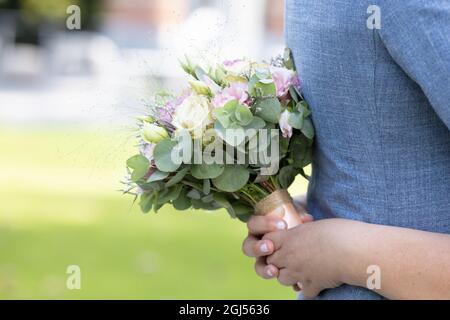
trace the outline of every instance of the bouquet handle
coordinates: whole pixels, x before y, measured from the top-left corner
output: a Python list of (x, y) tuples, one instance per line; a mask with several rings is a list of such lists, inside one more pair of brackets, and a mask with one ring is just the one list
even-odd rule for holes
[[(288, 229), (292, 228), (298, 225), (303, 223), (303, 222), (294, 205), (293, 200), (289, 193), (284, 189), (278, 189), (258, 202), (255, 207), (255, 215), (275, 215), (283, 219), (286, 223)], [(279, 207), (284, 207), (284, 212), (277, 213), (273, 213), (274, 210)]]
[[(278, 189), (271, 194), (267, 196), (257, 203), (255, 207), (255, 214), (260, 215), (275, 215), (282, 218), (286, 223), (288, 229), (292, 228), (298, 225), (304, 223), (297, 211), (294, 205), (293, 200), (289, 193), (284, 189)], [(301, 283), (297, 282), (293, 287), (295, 291), (300, 291), (302, 287)], [(273, 213), (274, 210), (279, 207), (284, 207), (284, 212), (278, 213)]]

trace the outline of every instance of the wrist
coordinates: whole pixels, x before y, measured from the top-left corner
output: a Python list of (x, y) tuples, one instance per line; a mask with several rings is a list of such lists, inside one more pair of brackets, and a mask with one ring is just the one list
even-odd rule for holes
[(337, 258), (336, 263), (339, 281), (342, 283), (358, 286), (366, 286), (367, 270), (368, 265), (369, 244), (375, 240), (370, 240), (372, 232), (371, 231), (371, 225), (367, 223), (351, 220), (339, 219), (340, 224), (339, 229), (340, 236), (339, 241), (335, 241), (339, 246), (337, 251), (339, 255)]

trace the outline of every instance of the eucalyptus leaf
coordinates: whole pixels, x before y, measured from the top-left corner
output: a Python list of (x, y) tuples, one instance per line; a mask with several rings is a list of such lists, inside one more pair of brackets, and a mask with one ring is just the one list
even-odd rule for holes
[(299, 170), (293, 166), (289, 165), (281, 168), (278, 175), (278, 179), (280, 184), (283, 189), (287, 189), (294, 181), (296, 176), (299, 172)]
[(214, 196), (214, 199), (220, 207), (225, 208), (231, 217), (234, 218), (236, 217), (233, 207), (224, 194), (218, 193), (214, 193), (213, 198)]
[(215, 178), (219, 176), (224, 170), (224, 165), (218, 164), (212, 163), (214, 164), (196, 164), (192, 166), (191, 173), (192, 176), (198, 179), (206, 179)]
[(148, 159), (142, 155), (135, 155), (127, 160), (127, 166), (133, 170), (131, 175), (131, 179), (133, 182), (137, 182), (144, 177), (147, 173), (149, 169), (150, 165), (150, 163)]
[(312, 122), (310, 118), (306, 118), (305, 120), (304, 118), (304, 123), (301, 129), (301, 131), (307, 138), (312, 140), (313, 139), (315, 134), (314, 132), (314, 128)]
[(173, 149), (177, 146), (177, 142), (169, 139), (164, 139), (157, 144), (154, 149), (153, 154), (156, 166), (160, 171), (169, 172), (174, 172), (180, 167), (181, 163), (177, 164), (172, 161), (172, 156), (171, 154)]
[(256, 115), (260, 117), (264, 120), (273, 123), (278, 123), (281, 113), (282, 110), (281, 105), (278, 99), (273, 97), (272, 98), (268, 98), (260, 100), (257, 104), (256, 109), (257, 107)]
[(261, 82), (261, 80), (257, 75), (253, 75), (250, 79), (248, 85), (250, 95), (254, 97), (261, 97), (272, 96), (276, 95), (276, 87), (272, 79), (263, 80), (263, 82)]
[(232, 205), (234, 210), (234, 212), (238, 219), (245, 222), (248, 221), (249, 217), (254, 214), (254, 208), (248, 206), (241, 203), (236, 203)]
[(299, 112), (290, 112), (288, 116), (288, 124), (294, 128), (297, 129), (301, 130), (303, 126), (304, 122), (304, 119), (301, 113)]
[(221, 124), (224, 128), (227, 128), (231, 123), (231, 117), (229, 113), (223, 108), (217, 108), (213, 110), (213, 114), (216, 118)]
[(293, 86), (290, 86), (289, 89), (289, 93), (294, 102), (297, 103), (299, 102), (299, 96), (298, 96), (296, 91)]
[(241, 143), (245, 141), (245, 133), (244, 128), (243, 128), (236, 124), (233, 125), (228, 128), (224, 128), (219, 121), (214, 124), (214, 128), (218, 136), (227, 143), (232, 146), (237, 146), (241, 144)]
[(168, 180), (166, 184), (166, 187), (170, 187), (182, 181), (182, 180), (185, 176), (186, 175), (190, 168), (189, 166), (186, 166), (175, 174), (175, 175)]
[(243, 187), (248, 181), (250, 175), (248, 169), (243, 166), (239, 165), (226, 165), (224, 170), (222, 174), (216, 178), (212, 179), (213, 185), (219, 189), (226, 192), (233, 192), (237, 191)]
[(170, 174), (167, 172), (163, 172), (158, 170), (154, 170), (156, 171), (152, 172), (150, 176), (147, 180), (147, 182), (151, 182), (163, 180)]
[(153, 193), (144, 193), (140, 196), (140, 200), (139, 205), (143, 213), (147, 213), (152, 209), (153, 203)]
[(182, 189), (179, 194), (178, 198), (174, 199), (172, 202), (172, 204), (176, 210), (185, 210), (191, 207), (191, 199), (187, 196), (188, 190), (189, 189), (183, 188)]
[(201, 199), (201, 195), (199, 191), (195, 189), (191, 189), (187, 194), (187, 195), (189, 198), (197, 200)]
[(205, 195), (209, 195), (211, 190), (211, 183), (209, 179), (204, 179), (203, 182), (203, 190), (202, 190)]
[(251, 123), (252, 119), (253, 119), (253, 115), (249, 108), (246, 106), (241, 105), (237, 105), (235, 111), (235, 117), (239, 125), (245, 126)]
[(243, 127), (243, 129), (247, 130), (249, 129), (253, 129), (257, 130), (262, 129), (264, 128), (266, 124), (264, 120), (261, 118), (257, 116), (253, 116), (252, 120), (250, 123)]
[(178, 185), (164, 190), (165, 192), (160, 194), (159, 198), (158, 199), (158, 204), (164, 204), (170, 201), (172, 201), (178, 198), (180, 193), (183, 186), (182, 185)]

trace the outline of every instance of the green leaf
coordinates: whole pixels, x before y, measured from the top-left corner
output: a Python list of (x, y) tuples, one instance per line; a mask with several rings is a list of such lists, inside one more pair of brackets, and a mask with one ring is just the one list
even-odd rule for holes
[(203, 194), (208, 195), (210, 194), (211, 188), (211, 184), (209, 179), (204, 179), (203, 182), (203, 188), (202, 190)]
[(236, 165), (227, 165), (224, 170), (222, 174), (216, 178), (212, 180), (213, 184), (219, 189), (226, 192), (233, 192), (237, 191), (243, 187), (248, 182), (249, 176), (249, 172), (244, 166)]
[(140, 184), (139, 184), (141, 188), (147, 191), (160, 191), (164, 189), (164, 183), (161, 181), (156, 181), (152, 182), (148, 182)]
[(135, 155), (127, 160), (127, 166), (133, 170), (132, 175), (131, 173), (131, 178), (133, 182), (136, 182), (143, 178), (147, 173), (150, 166), (150, 162), (147, 158), (142, 155)]
[(214, 124), (214, 128), (218, 136), (227, 143), (232, 146), (237, 146), (241, 144), (241, 143), (245, 141), (245, 133), (244, 128), (243, 128), (236, 124), (231, 125), (229, 128), (224, 128), (219, 121)]
[(246, 223), (252, 214), (253, 216), (254, 210), (253, 208), (240, 203), (234, 203), (232, 204), (235, 214), (239, 220)]
[(214, 201), (206, 203), (201, 200), (192, 199), (191, 201), (192, 205), (195, 209), (211, 210), (215, 210), (219, 208), (215, 202)]
[(290, 86), (289, 89), (289, 93), (294, 102), (297, 103), (299, 102), (299, 96), (298, 96), (296, 91), (294, 87), (292, 86)]
[(189, 166), (186, 166), (175, 174), (175, 175), (168, 180), (165, 186), (168, 187), (170, 187), (180, 182), (185, 176), (186, 175), (190, 168)]
[(264, 120), (273, 123), (278, 123), (282, 109), (279, 100), (276, 98), (269, 98), (261, 100), (257, 103), (256, 109), (257, 108), (256, 114)]
[(246, 106), (240, 105), (240, 104), (236, 106), (235, 113), (235, 117), (239, 125), (245, 126), (251, 123), (252, 119), (253, 119), (253, 115), (249, 108)]
[(147, 182), (151, 182), (163, 180), (170, 174), (167, 172), (163, 172), (158, 170), (154, 170), (156, 171), (152, 172), (150, 176), (147, 180)]
[(304, 123), (301, 129), (301, 131), (307, 138), (312, 140), (313, 139), (315, 134), (314, 132), (314, 128), (312, 122), (310, 118), (306, 118), (305, 120), (304, 118)]
[(254, 97), (259, 97), (272, 96), (276, 95), (276, 87), (271, 78), (262, 80), (256, 75), (253, 75), (250, 79), (249, 83), (248, 83), (250, 95)]
[(164, 204), (168, 202), (172, 201), (178, 198), (180, 193), (183, 186), (182, 185), (178, 185), (167, 189), (165, 189), (165, 192), (160, 194), (159, 198), (158, 199), (158, 204)]
[(229, 113), (223, 108), (217, 108), (213, 110), (213, 114), (224, 128), (227, 128), (231, 123), (231, 117)]
[(294, 128), (297, 129), (301, 130), (301, 127), (302, 129), (304, 123), (304, 119), (301, 113), (299, 112), (290, 112), (288, 116), (288, 124)]
[(226, 209), (229, 214), (232, 218), (236, 218), (236, 215), (234, 211), (233, 207), (224, 194), (218, 193), (214, 193), (214, 196), (213, 194), (214, 199), (219, 206)]
[(285, 138), (281, 136), (280, 135), (279, 145), (280, 159), (285, 157), (289, 149), (290, 138)]
[(176, 210), (185, 210), (191, 207), (191, 200), (187, 195), (187, 194), (189, 190), (183, 187), (178, 197), (172, 201), (172, 204)]
[(197, 164), (192, 166), (191, 173), (192, 176), (198, 179), (206, 179), (215, 178), (219, 176), (224, 170), (224, 165), (217, 164), (213, 163), (214, 164)]
[(195, 189), (191, 189), (187, 194), (187, 195), (189, 198), (197, 200), (201, 199), (201, 195), (199, 191)]
[(264, 120), (261, 118), (257, 116), (253, 116), (252, 120), (250, 123), (243, 127), (243, 129), (247, 130), (249, 129), (253, 129), (257, 130), (262, 129), (264, 128), (266, 124)]
[(289, 165), (281, 168), (278, 175), (278, 179), (280, 184), (283, 189), (287, 189), (294, 181), (296, 176), (299, 172), (299, 170), (293, 166)]
[[(213, 194), (209, 194), (207, 195), (203, 197), (202, 197), (201, 201), (202, 199), (202, 202), (209, 203), (213, 202), (214, 200)], [(209, 180), (204, 180), (207, 181)]]
[(169, 172), (173, 172), (177, 170), (182, 163), (177, 164), (172, 161), (171, 153), (174, 147), (177, 146), (177, 142), (169, 139), (166, 139), (161, 141), (155, 146), (153, 154), (155, 161), (156, 166), (160, 171)]
[(140, 201), (139, 203), (141, 210), (143, 213), (147, 213), (152, 209), (153, 203), (154, 194), (152, 193), (143, 193), (140, 197)]

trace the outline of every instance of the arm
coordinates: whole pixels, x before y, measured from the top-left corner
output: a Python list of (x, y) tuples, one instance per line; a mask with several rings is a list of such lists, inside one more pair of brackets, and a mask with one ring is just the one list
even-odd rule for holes
[(345, 222), (351, 230), (353, 237), (343, 241), (344, 252), (342, 262), (342, 282), (365, 287), (369, 275), (366, 273), (368, 265), (376, 265), (380, 267), (381, 275), (381, 287), (376, 292), (388, 298), (395, 299), (450, 299), (450, 235), (419, 231), (410, 229), (369, 224), (358, 222)]
[(281, 284), (290, 286), (302, 282), (303, 295), (308, 298), (314, 297), (324, 289), (336, 287), (344, 283), (357, 286), (366, 287), (369, 276), (367, 268), (375, 264), (380, 270), (380, 288), (373, 291), (391, 299), (450, 299), (450, 235), (420, 231), (406, 228), (378, 225), (344, 219), (327, 219), (314, 222), (311, 216), (305, 213), (306, 206), (299, 205), (297, 209), (306, 223), (285, 231), (286, 226), (284, 222), (272, 215), (266, 216), (252, 216), (248, 223), (249, 235), (244, 242), (243, 250), (246, 255), (256, 258), (255, 269), (257, 274), (265, 279), (277, 278)]
[[(316, 297), (323, 289), (336, 287), (344, 283), (367, 288), (367, 280), (371, 274), (367, 274), (367, 267), (374, 265), (378, 266), (380, 271), (380, 288), (374, 291), (388, 298), (395, 299), (450, 299), (450, 235), (440, 234), (395, 227), (377, 225), (343, 219), (326, 219), (300, 225), (292, 229), (267, 233), (263, 238), (270, 250), (266, 259), (267, 266), (274, 268), (271, 273), (277, 277), (279, 282), (284, 285), (292, 285), (298, 282), (302, 283), (303, 295), (308, 298)], [(267, 279), (267, 275), (261, 274)]]
[(381, 39), (392, 57), (405, 73), (419, 85), (430, 103), (438, 115), (450, 130), (450, 0), (413, 0), (403, 1), (381, 0), (380, 4), (381, 16), (381, 27), (378, 31)]

